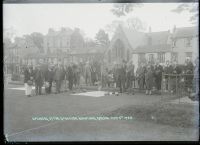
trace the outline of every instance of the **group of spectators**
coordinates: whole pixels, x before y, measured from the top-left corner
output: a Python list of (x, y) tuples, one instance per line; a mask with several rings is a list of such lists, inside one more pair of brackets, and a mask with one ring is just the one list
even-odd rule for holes
[(121, 63), (113, 64), (112, 66), (108, 66), (104, 63), (99, 63), (98, 61), (71, 63), (64, 65), (60, 63), (55, 65), (46, 63), (40, 64), (34, 67), (30, 66), (25, 67), (24, 72), (24, 80), (26, 91), (26, 95), (29, 96), (31, 95), (30, 91), (34, 83), (35, 86), (35, 91), (36, 95), (41, 95), (42, 86), (44, 86), (46, 94), (52, 93), (52, 84), (55, 84), (55, 93), (59, 93), (64, 90), (68, 89), (71, 90), (75, 87), (80, 87), (81, 84), (86, 84), (84, 85), (91, 86), (98, 85), (102, 87), (112, 87), (119, 88), (120, 93), (128, 92), (129, 93), (134, 94), (134, 88), (139, 88), (139, 90), (146, 90), (146, 94), (151, 95), (154, 90), (160, 94), (161, 92), (161, 86), (163, 86), (165, 90), (174, 93), (176, 90), (176, 85), (183, 79), (175, 77), (178, 74), (189, 74), (184, 77), (184, 81), (191, 85), (187, 87), (188, 91), (192, 91), (193, 75), (195, 69), (197, 64), (193, 65), (193, 64), (188, 58), (184, 65), (179, 65), (175, 62), (171, 62), (167, 61), (165, 65), (161, 65), (158, 61), (154, 64), (150, 62), (146, 63), (141, 63), (136, 70), (133, 62), (127, 62), (123, 60)]
[(192, 86), (193, 78), (194, 66), (192, 62), (188, 59), (187, 58), (184, 65), (178, 65), (176, 61), (172, 62), (168, 61), (167, 60), (165, 65), (162, 65), (158, 63), (158, 62), (154, 65), (150, 63), (145, 65), (146, 64), (141, 64), (141, 66), (139, 66), (136, 72), (138, 81), (139, 89), (146, 89), (146, 94), (152, 94), (152, 90), (157, 90), (157, 93), (161, 94), (161, 86), (162, 86), (164, 90), (169, 92), (174, 93), (176, 92), (176, 89), (180, 82), (183, 81), (185, 86), (188, 90), (188, 91), (192, 91)]
[(72, 90), (74, 86), (75, 87), (79, 87), (80, 85), (81, 78), (84, 78), (85, 80), (86, 85), (95, 85), (96, 83), (100, 78), (100, 68), (98, 63), (96, 62), (89, 62), (83, 63), (81, 62), (77, 63), (73, 63), (71, 62), (66, 65), (64, 65), (61, 63), (56, 64), (46, 63), (40, 63), (33, 67), (34, 66), (25, 66), (23, 70), (24, 75), (25, 93), (27, 96), (31, 96), (32, 88), (33, 84), (35, 87), (35, 94), (37, 95), (41, 95), (42, 93), (42, 88), (44, 85), (45, 89), (45, 93), (48, 94), (52, 93), (52, 86), (55, 85), (55, 93), (59, 93), (62, 91), (66, 91), (67, 89)]
[(107, 85), (108, 86), (110, 86), (113, 82), (114, 86), (118, 87), (121, 93), (126, 92), (134, 94), (134, 89), (132, 88), (138, 88), (140, 91), (145, 90), (147, 95), (149, 94), (151, 95), (153, 91), (159, 94), (161, 93), (161, 89), (172, 93), (176, 93), (176, 88), (180, 86), (179, 84), (183, 81), (185, 88), (188, 92), (192, 92), (193, 91), (193, 87), (195, 83), (193, 83), (194, 78), (194, 71), (199, 69), (197, 63), (193, 64), (190, 59), (186, 59), (185, 64), (183, 65), (178, 65), (176, 61), (172, 62), (166, 60), (166, 64), (160, 64), (158, 61), (155, 63), (150, 62), (146, 63), (140, 63), (140, 64), (136, 70), (133, 63), (124, 61), (123, 62), (119, 64), (115, 64), (114, 66), (110, 71), (107, 67), (103, 73), (103, 86)]

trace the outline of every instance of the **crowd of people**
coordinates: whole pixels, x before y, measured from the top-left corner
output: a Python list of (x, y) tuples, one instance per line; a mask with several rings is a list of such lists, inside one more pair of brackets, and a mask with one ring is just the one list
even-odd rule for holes
[[(61, 63), (56, 64), (45, 63), (41, 63), (34, 67), (32, 66), (28, 66), (24, 68), (24, 74), (25, 92), (27, 96), (31, 96), (32, 88), (33, 84), (35, 87), (35, 95), (42, 95), (42, 86), (46, 87), (45, 88), (45, 94), (49, 94), (52, 93), (52, 87), (55, 83), (55, 93), (59, 93), (63, 91), (69, 90), (73, 90), (73, 88), (79, 88), (83, 83), (87, 86), (93, 86), (97, 85), (103, 87), (111, 87), (118, 88), (120, 93), (129, 93), (134, 94), (134, 89), (137, 88), (141, 91), (146, 90), (146, 95), (151, 95), (154, 91), (160, 94), (161, 92), (161, 85), (167, 91), (172, 93), (176, 92), (176, 85), (183, 80), (189, 84), (187, 87), (188, 91), (193, 91), (192, 85), (188, 86), (193, 83), (193, 74), (197, 65), (192, 63), (188, 58), (184, 65), (178, 65), (174, 62), (167, 61), (165, 65), (161, 65), (159, 62), (153, 63), (150, 62), (146, 63), (141, 63), (136, 70), (134, 65), (132, 61), (128, 62), (124, 60), (120, 63), (114, 63), (111, 67), (106, 65), (106, 63), (100, 63), (97, 61), (86, 62), (72, 63), (72, 62), (65, 65)], [(184, 78), (179, 77), (177, 78), (176, 74), (189, 74), (184, 76)], [(163, 77), (163, 74), (167, 74)]]
[(27, 96), (31, 96), (32, 88), (34, 85), (35, 87), (35, 94), (37, 95), (41, 95), (42, 93), (42, 88), (44, 85), (45, 89), (45, 94), (49, 94), (52, 93), (52, 87), (55, 86), (55, 93), (61, 93), (62, 91), (71, 90), (75, 87), (80, 87), (80, 82), (84, 77), (86, 85), (95, 85), (98, 80), (99, 82), (100, 78), (100, 67), (98, 63), (96, 62), (89, 62), (83, 63), (81, 62), (77, 63), (73, 63), (71, 62), (65, 65), (61, 63), (55, 64), (49, 63), (45, 62), (47, 63), (38, 63), (37, 65), (33, 66), (29, 65), (24, 67), (23, 72), (24, 75), (25, 93)]

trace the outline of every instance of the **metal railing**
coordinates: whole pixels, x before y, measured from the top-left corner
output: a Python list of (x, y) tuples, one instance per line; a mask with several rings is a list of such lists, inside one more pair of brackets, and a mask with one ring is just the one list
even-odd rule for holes
[(167, 92), (173, 93), (174, 94), (179, 97), (179, 99), (184, 96), (188, 95), (194, 91), (194, 84), (193, 82), (194, 74), (167, 74), (163, 73), (162, 76), (162, 83), (161, 87), (162, 93)]

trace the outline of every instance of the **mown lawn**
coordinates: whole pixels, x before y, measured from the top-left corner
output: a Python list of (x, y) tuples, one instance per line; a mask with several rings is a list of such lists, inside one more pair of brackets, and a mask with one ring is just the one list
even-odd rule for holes
[(148, 121), (160, 124), (162, 124), (179, 127), (185, 127), (183, 128), (192, 127), (198, 127), (199, 117), (199, 112), (197, 104), (196, 106), (188, 104), (181, 104), (159, 103), (161, 104), (145, 105), (137, 105), (125, 106), (121, 108), (119, 108), (110, 112), (103, 113), (104, 116), (131, 116), (135, 119), (143, 121)]

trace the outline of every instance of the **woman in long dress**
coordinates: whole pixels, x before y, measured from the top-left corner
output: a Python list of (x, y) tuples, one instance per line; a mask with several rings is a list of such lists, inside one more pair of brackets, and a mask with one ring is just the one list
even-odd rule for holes
[(32, 84), (27, 83), (30, 81), (34, 82), (33, 81), (33, 72), (31, 68), (32, 67), (27, 67), (26, 69), (25, 67), (24, 74), (24, 80), (25, 90), (25, 94), (27, 97), (31, 97), (32, 89)]

